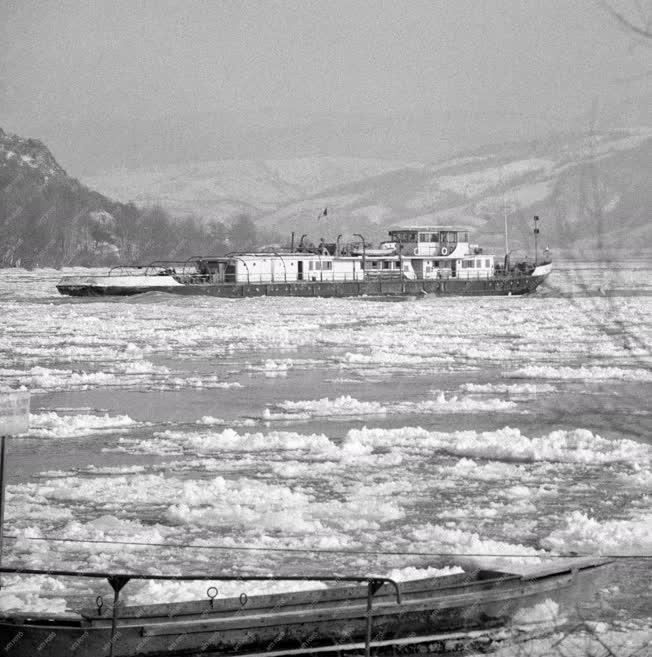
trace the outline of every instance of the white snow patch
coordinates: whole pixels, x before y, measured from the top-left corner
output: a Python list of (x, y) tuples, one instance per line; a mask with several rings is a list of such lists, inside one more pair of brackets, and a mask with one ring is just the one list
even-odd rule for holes
[(465, 572), (460, 566), (448, 566), (441, 568), (430, 567), (421, 568), (409, 566), (407, 567), (394, 569), (388, 572), (385, 576), (399, 582), (403, 582), (412, 580), (446, 576)]
[(561, 619), (560, 614), (560, 608), (558, 603), (550, 599), (547, 599), (531, 607), (522, 608), (517, 610), (512, 619), (513, 624), (554, 624), (559, 623)]
[(62, 614), (66, 612), (67, 604), (64, 598), (56, 596), (56, 592), (60, 595), (64, 593), (64, 586), (59, 579), (45, 576), (15, 577), (3, 575), (3, 586), (0, 592), (0, 612), (21, 612)]
[[(488, 539), (482, 539), (478, 533), (444, 527), (431, 524), (427, 524), (419, 528), (413, 529), (408, 536), (420, 546), (420, 551), (430, 551), (440, 553), (450, 553), (458, 556), (469, 555), (469, 559), (485, 564), (495, 566), (512, 563), (538, 563), (545, 553), (526, 546)], [(455, 559), (462, 562), (460, 558)]]
[[(130, 587), (125, 590), (125, 598), (128, 605), (145, 605), (155, 603), (176, 603), (181, 601), (206, 600), (206, 591), (212, 582), (200, 581), (190, 581), (182, 582), (149, 580), (141, 583), (134, 581)], [(326, 588), (326, 583), (315, 581), (300, 582), (294, 581), (285, 582), (281, 581), (240, 582), (235, 580), (231, 582), (225, 581), (215, 582), (218, 593), (216, 599), (231, 598), (239, 598), (244, 589), (248, 596), (274, 594), (299, 591), (322, 590)]]
[(436, 180), (439, 188), (470, 198), (477, 196), (496, 186), (506, 184), (515, 178), (534, 173), (551, 171), (555, 164), (552, 160), (536, 159), (532, 158), (508, 163), (503, 166), (478, 170), (469, 173), (444, 176), (438, 176)]

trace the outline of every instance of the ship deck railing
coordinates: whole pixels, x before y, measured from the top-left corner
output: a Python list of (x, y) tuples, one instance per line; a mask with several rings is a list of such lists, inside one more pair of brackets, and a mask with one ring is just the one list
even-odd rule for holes
[(390, 282), (464, 280), (518, 279), (530, 276), (532, 272), (515, 270), (505, 271), (471, 271), (462, 273), (446, 272), (438, 276), (421, 276), (409, 277), (400, 272), (368, 271), (362, 272), (349, 273), (323, 272), (311, 272), (301, 278), (291, 277), (285, 274), (252, 274), (224, 276), (224, 275), (194, 273), (190, 274), (174, 274), (174, 278), (180, 283), (187, 285), (219, 285), (293, 284), (340, 283), (375, 281)]

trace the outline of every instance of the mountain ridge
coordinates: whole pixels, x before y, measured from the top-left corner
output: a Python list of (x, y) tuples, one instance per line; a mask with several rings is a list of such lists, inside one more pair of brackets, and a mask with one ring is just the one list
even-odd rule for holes
[[(550, 240), (558, 247), (569, 240), (586, 240), (587, 232), (599, 230), (606, 234), (620, 234), (626, 226), (640, 225), (644, 235), (648, 233), (650, 200), (644, 182), (652, 177), (652, 129), (643, 127), (596, 133), (570, 133), (532, 141), (508, 143), (463, 151), (453, 157), (434, 162), (417, 162), (329, 157), (274, 160), (228, 160), (167, 167), (157, 182), (149, 171), (122, 171), (122, 177), (97, 177), (87, 180), (124, 200), (139, 190), (136, 201), (154, 200), (176, 212), (188, 212), (227, 220), (245, 212), (260, 225), (287, 235), (290, 231), (314, 233), (360, 232), (381, 240), (390, 224), (463, 222), (480, 229), (492, 244), (501, 244), (505, 209), (516, 241), (528, 241), (532, 214), (543, 216)], [(316, 220), (325, 206), (329, 208), (328, 221)], [(174, 180), (175, 188), (167, 186), (166, 175)], [(273, 181), (277, 186), (273, 194), (268, 193)], [(291, 184), (300, 179), (304, 182), (291, 189)], [(327, 168), (331, 175), (319, 175)]]
[(387, 228), (394, 225), (463, 223), (475, 230), (485, 247), (501, 247), (506, 213), (512, 247), (527, 248), (531, 241), (531, 217), (541, 215), (542, 238), (559, 252), (573, 255), (573, 251), (603, 249), (605, 244), (623, 250), (634, 235), (637, 248), (652, 243), (652, 188), (652, 129), (643, 127), (637, 129), (560, 135), (543, 140), (508, 143), (459, 152), (455, 157), (429, 162), (327, 156), (260, 160), (217, 160), (137, 170), (125, 169), (82, 181), (69, 177), (42, 141), (0, 132), (0, 266), (20, 263), (79, 264), (123, 261), (128, 258), (177, 257), (181, 248), (193, 253), (232, 248), (225, 223), (241, 223), (246, 215), (256, 222), (241, 225), (251, 249), (254, 230), (284, 242), (291, 232), (332, 239), (338, 234), (362, 233), (369, 242), (385, 239)]
[(186, 257), (211, 245), (220, 250), (224, 247), (223, 231), (211, 231), (195, 220), (172, 222), (167, 214), (159, 208), (140, 209), (131, 203), (119, 203), (91, 189), (66, 173), (42, 141), (18, 136), (0, 129), (0, 267), (23, 266), (21, 267), (114, 264), (119, 261), (133, 261), (169, 257), (171, 253)]

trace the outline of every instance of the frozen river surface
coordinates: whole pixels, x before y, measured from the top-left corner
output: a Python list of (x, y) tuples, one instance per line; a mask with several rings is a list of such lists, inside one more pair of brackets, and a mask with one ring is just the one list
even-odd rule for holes
[[(586, 264), (562, 269), (535, 296), (519, 298), (427, 298), (402, 301), (272, 298), (233, 300), (146, 295), (128, 299), (94, 300), (59, 297), (54, 286), (61, 272), (0, 270), (0, 386), (32, 390), (31, 432), (10, 442), (7, 523), (4, 563), (33, 567), (185, 574), (192, 572), (372, 573), (408, 578), (427, 569), (547, 558), (550, 553), (652, 555), (651, 389), (652, 273), (647, 267), (608, 269)], [(619, 656), (652, 636), (651, 561), (635, 558), (619, 561), (617, 577), (594, 605), (591, 625)], [(95, 590), (49, 577), (4, 579), (0, 609), (69, 609)], [(131, 583), (126, 590), (133, 603), (204, 597), (205, 584)], [(220, 586), (220, 594), (240, 594), (242, 584)], [(262, 552), (221, 549), (235, 546), (265, 547)], [(417, 550), (451, 556), (409, 556)], [(248, 594), (273, 585), (247, 585)]]

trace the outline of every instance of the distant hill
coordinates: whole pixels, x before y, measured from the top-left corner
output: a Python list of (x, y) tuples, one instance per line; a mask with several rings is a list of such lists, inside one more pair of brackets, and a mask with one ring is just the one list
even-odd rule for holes
[(161, 168), (122, 170), (85, 179), (85, 185), (67, 175), (42, 141), (0, 132), (0, 266), (23, 266), (141, 262), (252, 247), (263, 242), (289, 242), (289, 232), (308, 233), (313, 240), (360, 233), (370, 242), (385, 238), (388, 226), (404, 224), (461, 223), (476, 229), (475, 236), (483, 246), (501, 249), (506, 212), (512, 250), (531, 250), (531, 219), (534, 214), (541, 216), (541, 244), (550, 244), (556, 256), (602, 257), (607, 250), (616, 258), (626, 253), (650, 251), (652, 233), (652, 128), (598, 133), (563, 135), (545, 140), (512, 143), (465, 152), (452, 159), (429, 163), (343, 157), (307, 157), (279, 160), (227, 160), (170, 165)]
[(20, 266), (56, 265), (95, 261), (104, 254), (114, 254), (117, 249), (115, 242), (116, 221), (132, 222), (139, 212), (131, 206), (115, 202), (83, 185), (67, 175), (44, 144), (40, 141), (7, 133), (0, 129), (0, 266)]
[(241, 213), (247, 213), (256, 217), (273, 212), (290, 203), (317, 196), (325, 189), (355, 182), (361, 182), (389, 172), (405, 169), (407, 163), (376, 159), (337, 157), (304, 157), (282, 160), (223, 160), (169, 165), (158, 167), (114, 170), (102, 175), (88, 176), (84, 180), (92, 187), (97, 188), (116, 198), (141, 204), (160, 204), (178, 215), (198, 214), (208, 219), (219, 220), (229, 219)]
[(41, 141), (7, 133), (0, 129), (0, 267), (17, 266), (29, 267), (46, 266), (110, 264), (174, 257), (180, 258), (204, 251), (208, 245), (216, 252), (224, 247), (223, 236), (192, 220), (173, 222), (165, 211), (158, 208), (140, 209), (132, 203), (120, 203), (92, 190), (68, 175)]
[[(412, 223), (463, 223), (476, 228), (482, 244), (502, 245), (505, 207), (514, 248), (529, 246), (532, 214), (541, 215), (542, 239), (561, 253), (591, 252), (609, 246), (624, 250), (635, 235), (637, 244), (652, 243), (652, 185), (652, 128), (587, 134), (560, 135), (546, 140), (514, 143), (470, 151), (444, 161), (428, 163), (334, 157), (275, 160), (229, 160), (172, 165), (157, 169), (120, 170), (86, 179), (89, 184), (124, 201), (159, 203), (177, 213), (193, 213), (210, 218), (227, 220), (245, 211), (261, 226), (287, 235), (291, 230), (317, 237), (360, 232), (370, 239), (383, 238), (389, 225)], [(327, 218), (316, 219), (325, 206), (329, 209)]]

